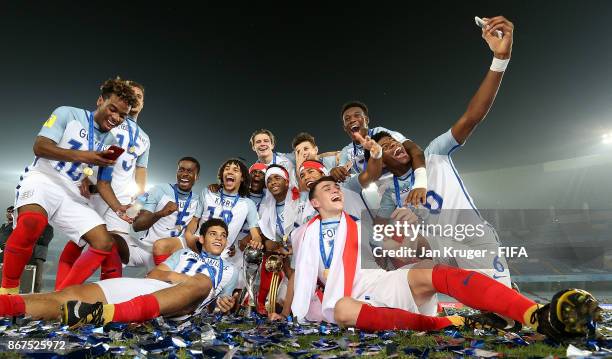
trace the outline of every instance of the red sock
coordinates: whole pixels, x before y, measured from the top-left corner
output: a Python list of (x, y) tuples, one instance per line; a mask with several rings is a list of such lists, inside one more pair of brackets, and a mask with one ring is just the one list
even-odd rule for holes
[(260, 283), (259, 290), (257, 296), (257, 308), (261, 310), (265, 310), (265, 305), (267, 296), (269, 292), (273, 273), (269, 272), (265, 269), (265, 264), (268, 257), (264, 255), (260, 270)]
[(90, 277), (101, 264), (104, 259), (112, 253), (95, 249), (90, 247), (89, 249), (78, 258), (62, 283), (57, 290), (61, 290), (69, 286), (83, 283), (86, 280)]
[(19, 316), (25, 314), (25, 303), (23, 299), (20, 295), (0, 295), (0, 316)]
[(122, 264), (117, 245), (114, 244), (111, 251), (111, 254), (102, 261), (101, 266), (100, 280), (102, 280), (122, 277)]
[(19, 286), (21, 276), (25, 266), (29, 261), (32, 254), (34, 245), (42, 234), (48, 222), (47, 217), (41, 213), (33, 212), (25, 212), (18, 215), (16, 226), (7, 240), (5, 248), (2, 275), (2, 287), (7, 288), (15, 288)]
[(487, 276), (480, 273), (442, 265), (437, 265), (433, 268), (432, 275), (432, 283), (437, 292), (449, 295), (457, 299), (464, 304), (478, 310), (490, 311), (510, 318), (523, 324), (524, 320), (523, 315), (529, 308), (533, 307), (536, 303), (513, 290)]
[(150, 293), (146, 295), (138, 296), (128, 301), (120, 303), (114, 305), (114, 309), (113, 322), (122, 322), (126, 323), (133, 322), (140, 322), (156, 318), (160, 315), (160, 308), (156, 297)]
[(162, 263), (171, 256), (168, 254), (162, 254), (160, 255), (153, 255), (153, 257), (155, 265), (158, 265)]
[(78, 246), (74, 241), (68, 241), (65, 246), (59, 258), (55, 284), (55, 290), (57, 291), (62, 282), (64, 281), (72, 266), (81, 254), (83, 247)]
[(369, 331), (405, 329), (421, 331), (439, 330), (452, 325), (451, 321), (444, 317), (440, 317), (428, 316), (394, 308), (376, 307), (366, 304), (362, 305), (357, 319), (356, 326), (359, 329)]

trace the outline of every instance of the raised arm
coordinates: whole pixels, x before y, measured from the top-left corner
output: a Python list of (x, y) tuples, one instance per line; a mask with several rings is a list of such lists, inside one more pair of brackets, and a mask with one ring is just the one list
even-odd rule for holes
[[(453, 136), (459, 144), (463, 144), (479, 123), (485, 118), (493, 103), (502, 80), (505, 68), (511, 56), (514, 25), (504, 17), (499, 16), (488, 19), (484, 18), (486, 25), (482, 32), (482, 36), (489, 46), (494, 55), (494, 59), (490, 69), (487, 73), (479, 88), (471, 100), (466, 111), (454, 125), (451, 130)], [(502, 31), (503, 36), (500, 40), (495, 33), (496, 29)]]

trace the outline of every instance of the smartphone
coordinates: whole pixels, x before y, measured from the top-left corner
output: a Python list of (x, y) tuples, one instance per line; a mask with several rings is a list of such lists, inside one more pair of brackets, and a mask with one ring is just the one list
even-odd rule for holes
[[(484, 28), (486, 24), (484, 20), (483, 20), (477, 16), (476, 15), (474, 19), (476, 24), (476, 25), (481, 28)], [(497, 37), (501, 39), (503, 37), (503, 33), (499, 30), (496, 30)]]
[(119, 146), (113, 145), (107, 149), (113, 151), (113, 153), (104, 155), (104, 158), (111, 160), (117, 160), (117, 159), (125, 150)]

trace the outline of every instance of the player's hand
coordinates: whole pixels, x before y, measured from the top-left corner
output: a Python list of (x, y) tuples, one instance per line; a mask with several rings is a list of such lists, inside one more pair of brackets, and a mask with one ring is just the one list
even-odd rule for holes
[(279, 254), (285, 256), (289, 256), (293, 254), (292, 249), (291, 247), (285, 248), (286, 247), (281, 247), (276, 250), (276, 252)]
[(376, 141), (372, 140), (370, 136), (362, 137), (360, 133), (358, 131), (354, 134), (356, 139), (360, 142), (361, 146), (366, 150), (370, 151), (371, 155), (375, 156), (373, 157), (378, 157), (381, 152), (382, 152), (382, 148)]
[(209, 184), (207, 188), (212, 193), (218, 193), (221, 187), (220, 185), (216, 183), (211, 183), (213, 184)]
[(114, 152), (110, 150), (106, 150), (104, 151), (77, 151), (79, 152), (77, 161), (83, 163), (89, 164), (97, 166), (113, 166), (116, 161), (108, 159), (103, 156), (108, 156)]
[[(514, 24), (502, 16), (498, 16), (491, 18), (483, 18), (486, 24), (482, 30), (482, 36), (494, 53), (495, 58), (506, 59), (510, 58), (512, 49)], [(501, 39), (497, 36), (496, 31), (499, 30), (504, 34)]]
[(426, 188), (413, 188), (409, 193), (404, 202), (407, 205), (411, 204), (412, 205), (416, 208), (418, 208), (419, 204), (423, 204), (423, 206), (426, 202), (426, 195), (427, 191)]
[(330, 176), (331, 176), (338, 182), (344, 182), (349, 176), (350, 178), (350, 169), (352, 165), (352, 161), (348, 161), (344, 166), (340, 166), (333, 168), (330, 172)]
[(161, 217), (165, 217), (173, 213), (178, 210), (178, 208), (177, 204), (171, 201), (167, 203), (166, 204), (161, 210), (157, 212)]
[(235, 292), (232, 296), (219, 297), (217, 300), (216, 305), (217, 303), (217, 308), (219, 308), (222, 313), (228, 313), (234, 306), (238, 297), (239, 292)]
[(405, 223), (403, 222), (410, 224), (414, 224), (418, 222), (419, 218), (413, 211), (408, 208), (402, 207), (403, 208), (399, 208), (395, 209), (391, 215), (391, 219), (395, 221)]
[(261, 239), (257, 240), (258, 239), (251, 239), (249, 243), (249, 246), (255, 249), (263, 249), (264, 247), (264, 246), (261, 241)]
[(269, 313), (268, 315), (268, 319), (271, 321), (286, 321), (287, 319), (288, 318), (282, 315), (283, 314), (273, 313)]
[(236, 253), (235, 245), (231, 245), (228, 249), (228, 255), (229, 257), (233, 257)]
[(126, 205), (121, 205), (115, 209), (114, 210), (118, 217), (127, 222), (128, 223), (132, 224), (134, 220), (134, 219), (130, 217), (126, 214), (127, 210), (131, 207), (131, 203)]
[(79, 189), (82, 196), (88, 199), (91, 197), (91, 193), (89, 189), (89, 186), (93, 184), (92, 183), (88, 178), (89, 177), (85, 177), (81, 182), (79, 186)]

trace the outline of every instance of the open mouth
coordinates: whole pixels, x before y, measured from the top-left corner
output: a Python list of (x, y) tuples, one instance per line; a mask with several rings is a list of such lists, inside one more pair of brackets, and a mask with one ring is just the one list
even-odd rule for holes
[(108, 126), (113, 128), (118, 126), (119, 124), (119, 122), (115, 122), (112, 117), (111, 117), (107, 118), (107, 120)]
[(188, 180), (190, 179), (185, 178), (181, 178), (180, 180), (179, 178), (179, 183), (181, 184), (188, 185), (190, 181)]
[(258, 150), (259, 152), (263, 152), (268, 150), (270, 148), (267, 146), (261, 146), (263, 147), (259, 147)]
[(317, 181), (311, 180), (310, 181), (306, 181), (307, 188), (308, 187), (309, 187)]
[(222, 246), (221, 242), (212, 242), (212, 246), (215, 247), (221, 248)]
[(360, 128), (361, 127), (357, 124), (353, 124), (350, 128), (351, 132), (355, 133), (358, 132), (359, 132)]
[(341, 201), (341, 196), (339, 195), (335, 195), (331, 197), (331, 201), (333, 202), (337, 202)]
[(228, 184), (234, 184), (235, 182), (235, 177), (231, 175), (227, 175), (225, 179), (225, 182)]

